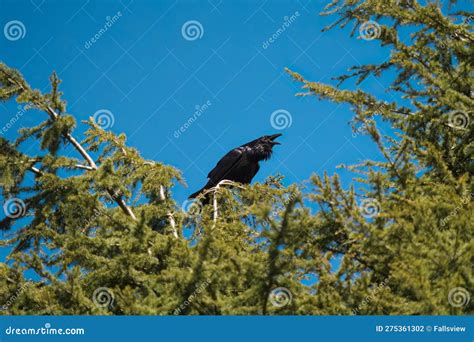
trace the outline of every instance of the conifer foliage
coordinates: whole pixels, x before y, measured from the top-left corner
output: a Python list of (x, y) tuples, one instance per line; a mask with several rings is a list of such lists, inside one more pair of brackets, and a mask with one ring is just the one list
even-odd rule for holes
[[(473, 15), (462, 11), (444, 16), (436, 3), (421, 5), (416, 0), (334, 0), (323, 14), (339, 16), (334, 25), (354, 25), (353, 33), (371, 44), (379, 43), (392, 49), (386, 61), (354, 67), (351, 74), (337, 77), (337, 86), (308, 81), (294, 70), (287, 72), (305, 88), (300, 95), (349, 104), (354, 114), (352, 125), (355, 133), (370, 135), (382, 158), (347, 167), (355, 174), (354, 186), (344, 189), (337, 175), (313, 175), (308, 184), (284, 187), (280, 176), (269, 177), (266, 182), (247, 186), (227, 182), (212, 190), (213, 200), (207, 206), (194, 201), (183, 205), (172, 200), (172, 188), (182, 179), (179, 171), (168, 165), (143, 159), (137, 150), (126, 145), (126, 136), (102, 129), (93, 119), (78, 124), (68, 112), (56, 73), (50, 77), (51, 90), (48, 94), (32, 88), (18, 71), (0, 63), (0, 101), (17, 101), (25, 114), (43, 119), (37, 126), (21, 129), (13, 142), (0, 136), (0, 169), (3, 210), (1, 247), (9, 249), (9, 256), (0, 263), (0, 314), (109, 314), (113, 315), (300, 314), (330, 315), (373, 314), (466, 314), (474, 312), (470, 296), (473, 292), (473, 148), (472, 95)], [(392, 102), (382, 101), (362, 90), (347, 90), (342, 87), (353, 79), (359, 85), (369, 78), (393, 71), (397, 73), (388, 91), (394, 94)], [(37, 154), (22, 148), (26, 141), (37, 143)], [(77, 124), (88, 128), (81, 140), (74, 132)], [(385, 133), (379, 125), (389, 123), (392, 130)], [(401, 38), (401, 29), (409, 28), (409, 36)], [(401, 95), (404, 101), (397, 101), (395, 95)]]

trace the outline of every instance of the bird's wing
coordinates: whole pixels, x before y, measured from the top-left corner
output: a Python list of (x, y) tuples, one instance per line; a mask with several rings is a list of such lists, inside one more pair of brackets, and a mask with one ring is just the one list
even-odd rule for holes
[(226, 174), (241, 160), (244, 150), (244, 148), (238, 148), (234, 149), (226, 154), (216, 165), (209, 173), (208, 176), (209, 179), (217, 182), (225, 178)]

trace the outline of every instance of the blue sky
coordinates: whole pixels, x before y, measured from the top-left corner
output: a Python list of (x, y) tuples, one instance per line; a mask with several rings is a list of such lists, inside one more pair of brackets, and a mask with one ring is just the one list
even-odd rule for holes
[[(300, 86), (283, 71), (287, 66), (310, 80), (333, 83), (330, 78), (344, 73), (350, 66), (386, 60), (389, 49), (379, 47), (377, 41), (368, 41), (349, 36), (349, 29), (321, 32), (322, 28), (336, 18), (318, 16), (327, 1), (158, 1), (4, 1), (0, 3), (0, 25), (3, 29), (12, 20), (20, 21), (24, 27), (22, 39), (7, 40), (4, 32), (0, 37), (1, 60), (10, 66), (19, 69), (32, 86), (41, 89), (48, 89), (48, 77), (54, 69), (62, 80), (62, 90), (68, 103), (68, 111), (80, 121), (101, 110), (106, 110), (113, 114), (114, 124), (110, 129), (117, 133), (124, 132), (128, 137), (128, 144), (137, 148), (145, 158), (161, 161), (181, 169), (189, 188), (179, 186), (174, 189), (176, 199), (180, 202), (205, 183), (207, 173), (228, 150), (264, 134), (283, 133), (273, 158), (262, 165), (255, 181), (260, 181), (272, 174), (284, 174), (286, 184), (304, 181), (312, 174), (335, 173), (338, 163), (352, 164), (366, 158), (379, 158), (378, 152), (366, 136), (353, 137), (348, 123), (352, 114), (347, 106), (318, 101), (313, 97), (295, 98)], [(392, 98), (385, 92), (389, 79), (371, 77), (360, 86), (364, 89), (388, 101)], [(291, 126), (278, 130), (271, 125), (272, 112), (285, 110), (291, 118)], [(41, 117), (27, 113), (4, 135), (12, 139), (20, 127), (36, 124)], [(0, 123), (5, 124), (17, 110), (15, 102), (0, 106)], [(194, 114), (196, 107), (208, 103), (207, 109), (183, 132), (175, 134)], [(183, 25), (191, 21), (197, 22), (198, 36), (183, 36)], [(351, 175), (339, 170), (346, 187), (351, 181)], [(83, 130), (80, 126), (75, 134), (81, 140)], [(277, 38), (272, 42), (267, 42), (275, 33)], [(33, 145), (24, 147), (33, 151), (37, 147)], [(276, 32), (290, 21), (283, 32)], [(109, 22), (106, 32), (99, 32)], [(93, 36), (100, 38), (91, 43)]]

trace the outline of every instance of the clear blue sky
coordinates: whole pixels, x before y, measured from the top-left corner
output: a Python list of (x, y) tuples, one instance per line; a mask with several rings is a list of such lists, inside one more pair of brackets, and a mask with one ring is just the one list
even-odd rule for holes
[[(182, 170), (189, 189), (179, 186), (174, 189), (178, 203), (204, 184), (207, 173), (225, 152), (261, 135), (279, 132), (284, 134), (272, 160), (263, 164), (255, 180), (262, 180), (271, 174), (280, 173), (286, 177), (286, 183), (301, 182), (314, 173), (334, 173), (339, 163), (355, 163), (365, 158), (379, 158), (375, 148), (367, 137), (353, 137), (348, 122), (352, 114), (347, 106), (317, 101), (314, 97), (300, 98), (294, 97), (300, 86), (283, 71), (286, 66), (300, 73), (310, 80), (334, 83), (330, 78), (344, 73), (350, 66), (387, 59), (389, 51), (379, 47), (377, 42), (349, 37), (349, 29), (321, 32), (322, 28), (336, 18), (318, 16), (326, 1), (155, 1), (4, 1), (0, 2), (0, 29), (14, 19), (24, 24), (24, 37), (11, 41), (0, 35), (1, 61), (20, 70), (34, 88), (48, 89), (48, 77), (54, 69), (63, 81), (62, 90), (68, 103), (68, 111), (80, 121), (103, 109), (109, 110), (114, 116), (113, 131), (126, 133), (129, 144), (139, 149), (145, 158), (163, 161)], [(271, 114), (280, 108), (290, 113), (292, 125), (280, 131), (273, 128), (270, 122)], [(370, 78), (361, 87), (389, 101), (391, 97), (384, 92), (389, 80)], [(199, 22), (202, 27), (196, 40), (184, 39), (182, 25), (191, 20)], [(175, 133), (195, 112), (195, 107), (208, 102), (212, 104), (177, 138)], [(33, 125), (39, 120), (29, 113), (4, 135), (13, 138), (20, 127)], [(16, 110), (15, 102), (0, 106), (0, 124), (5, 124)], [(98, 33), (115, 14), (116, 19), (105, 32)], [(350, 185), (351, 175), (342, 171), (344, 185)], [(281, 34), (276, 33), (286, 20), (291, 22)], [(277, 37), (272, 44), (267, 42), (274, 33)], [(94, 43), (89, 42), (97, 33), (100, 38)], [(75, 135), (82, 139), (80, 128)]]

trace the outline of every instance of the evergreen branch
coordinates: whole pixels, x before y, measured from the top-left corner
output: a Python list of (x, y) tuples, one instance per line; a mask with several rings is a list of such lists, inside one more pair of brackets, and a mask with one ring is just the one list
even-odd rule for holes
[[(81, 155), (88, 163), (90, 167), (94, 170), (97, 170), (98, 167), (92, 158), (87, 152), (84, 148), (70, 133), (65, 133), (65, 137), (76, 149)], [(48, 114), (53, 121), (57, 120), (59, 118), (59, 114), (57, 114), (53, 108), (48, 105), (45, 109)], [(41, 104), (37, 103), (34, 103), (38, 106), (41, 107)]]
[(232, 181), (223, 179), (225, 180), (220, 181), (216, 186), (211, 188), (204, 192), (203, 192), (202, 196), (203, 196), (208, 193), (213, 193), (213, 217), (214, 227), (218, 218), (218, 217), (217, 194), (220, 187), (221, 186), (225, 185), (236, 186), (242, 188), (244, 188), (243, 187)]
[(285, 241), (290, 222), (290, 215), (292, 212), (297, 201), (297, 198), (290, 198), (290, 200), (287, 204), (284, 211), (283, 218), (280, 229), (276, 233), (277, 235), (272, 244), (269, 251), (268, 256), (268, 273), (267, 275), (268, 281), (265, 285), (262, 313), (263, 315), (267, 315), (268, 309), (268, 303), (271, 291), (274, 284), (274, 279), (277, 274), (281, 272), (281, 268), (277, 266), (277, 261), (279, 254), (279, 248)]
[[(93, 159), (81, 144), (72, 136), (70, 132), (63, 132), (63, 136), (72, 145), (87, 162), (89, 166), (82, 167), (88, 170), (96, 171), (98, 168), (97, 164), (95, 163)], [(116, 195), (116, 191), (111, 189), (107, 189), (108, 193), (119, 206), (126, 215), (130, 217), (135, 221), (137, 221), (137, 219), (131, 208), (126, 204), (124, 200)], [(52, 121), (56, 121), (59, 119), (60, 115), (49, 105), (41, 102), (40, 99), (34, 98), (31, 102), (39, 108), (44, 110), (49, 116)], [(17, 85), (23, 92), (28, 90), (24, 84), (18, 80), (8, 77), (8, 81), (12, 83)], [(1, 71), (5, 74), (8, 74), (2, 67)]]

